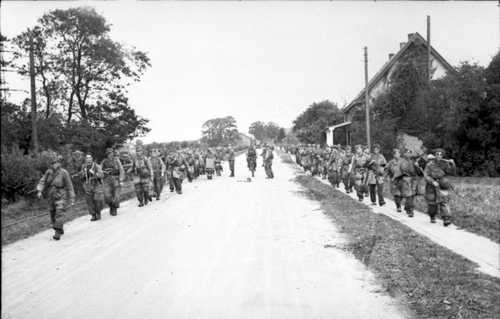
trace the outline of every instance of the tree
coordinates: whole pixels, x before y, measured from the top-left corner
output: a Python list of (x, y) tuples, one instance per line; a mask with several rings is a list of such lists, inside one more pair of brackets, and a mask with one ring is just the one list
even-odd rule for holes
[(237, 130), (236, 121), (232, 116), (225, 116), (227, 117), (211, 119), (205, 122), (202, 127), (202, 141), (206, 143), (210, 146), (216, 146), (233, 144), (237, 142), (239, 138), (239, 135)]
[[(65, 134), (78, 145), (91, 148), (88, 143), (102, 139), (96, 147), (100, 150), (105, 145), (122, 144), (125, 140), (148, 133), (147, 120), (137, 115), (129, 103), (127, 96), (127, 87), (134, 81), (138, 81), (151, 62), (144, 52), (123, 45), (112, 40), (109, 35), (110, 27), (105, 18), (88, 6), (63, 10), (53, 10), (43, 15), (38, 21), (36, 26), (20, 34), (13, 40), (19, 50), (15, 60), (22, 75), (28, 71), (27, 61), (24, 57), (28, 51), (30, 36), (33, 36), (36, 74), (39, 89), (37, 93), (45, 105), (45, 119), (57, 113), (60, 121), (65, 123)], [(83, 137), (79, 142), (78, 137)]]
[(293, 132), (302, 143), (314, 144), (319, 143), (325, 143), (325, 132), (326, 128), (343, 120), (343, 114), (335, 103), (326, 100), (321, 102), (312, 104), (294, 120), (292, 130)]
[(266, 138), (269, 140), (274, 141), (276, 140), (279, 134), (280, 127), (275, 123), (271, 122), (268, 122), (265, 127)]
[(263, 141), (266, 137), (266, 127), (265, 123), (261, 121), (257, 121), (252, 123), (249, 128), (249, 134), (253, 135), (256, 140)]
[(279, 130), (278, 135), (276, 139), (278, 142), (282, 142), (286, 136), (286, 133), (284, 128), (282, 126)]

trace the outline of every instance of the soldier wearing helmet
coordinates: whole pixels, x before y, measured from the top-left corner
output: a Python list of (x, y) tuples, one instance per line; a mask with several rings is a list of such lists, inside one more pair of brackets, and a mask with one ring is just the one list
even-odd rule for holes
[(85, 197), (88, 209), (91, 216), (91, 221), (96, 221), (101, 219), (101, 210), (103, 209), (104, 203), (103, 183), (102, 178), (103, 180), (104, 175), (100, 166), (96, 163), (91, 155), (87, 153), (85, 164), (82, 165), (81, 171), (81, 175), (83, 182), (83, 186), (85, 193)]
[(150, 160), (152, 168), (153, 176), (153, 186), (154, 192), (156, 196), (156, 200), (159, 200), (163, 187), (164, 183), (164, 179), (166, 167), (163, 161), (160, 156), (160, 153), (158, 149), (153, 149), (151, 155), (152, 155)]
[(110, 209), (110, 216), (117, 216), (117, 210), (119, 207), (120, 202), (121, 184), (125, 178), (125, 173), (121, 162), (117, 153), (111, 147), (106, 150), (106, 157), (101, 163), (101, 167), (103, 171), (104, 175), (103, 182), (103, 188), (105, 201), (108, 205)]
[(368, 165), (368, 175), (367, 179), (369, 190), (370, 198), (373, 206), (377, 204), (377, 196), (378, 198), (378, 204), (381, 206), (385, 205), (384, 194), (383, 196), (384, 180), (384, 170), (387, 162), (384, 156), (380, 153), (380, 149), (381, 149), (379, 144), (374, 144), (373, 148), (373, 152), (370, 157)]
[(234, 177), (235, 165), (235, 154), (234, 150), (232, 146), (229, 146), (227, 153), (228, 158), (229, 166), (231, 172), (230, 177)]
[(452, 185), (446, 177), (450, 175), (455, 175), (456, 171), (456, 166), (454, 160), (448, 160), (443, 158), (445, 151), (440, 148), (434, 151), (435, 156), (431, 154), (427, 157), (428, 162), (424, 170), (424, 177), (426, 181), (425, 196), (431, 223), (435, 223), (436, 215), (440, 214), (445, 227), (451, 224), (451, 215), (449, 207), (449, 201), (450, 199), (449, 192), (453, 190)]
[(146, 205), (151, 201), (150, 192), (150, 185), (153, 179), (152, 168), (150, 160), (144, 155), (143, 150), (141, 146), (136, 146), (136, 157), (133, 162), (132, 166), (129, 171), (134, 174), (134, 184), (136, 193), (139, 203), (139, 207)]
[(55, 232), (52, 239), (59, 240), (64, 233), (62, 217), (67, 207), (66, 203), (69, 199), (69, 206), (73, 205), (75, 201), (75, 194), (72, 181), (69, 174), (65, 169), (60, 166), (63, 159), (61, 155), (55, 155), (51, 160), (51, 167), (44, 173), (37, 186), (37, 194), (38, 198), (42, 198), (42, 192), (46, 192), (49, 205), (50, 217), (52, 226)]

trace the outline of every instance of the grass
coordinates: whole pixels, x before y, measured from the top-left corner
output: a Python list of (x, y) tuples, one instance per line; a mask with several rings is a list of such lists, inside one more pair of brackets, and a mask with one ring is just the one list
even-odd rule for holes
[[(46, 200), (22, 200), (14, 204), (2, 208), (1, 218), (2, 226), (2, 246), (21, 239), (26, 238), (47, 229), (51, 229), (50, 219), (48, 209), (48, 205)], [(84, 198), (79, 198), (73, 207), (67, 209), (63, 217), (64, 224), (74, 219), (88, 214), (87, 207)], [(135, 193), (133, 184), (125, 184), (122, 189), (121, 199), (126, 200), (135, 197)]]
[(296, 181), (303, 187), (305, 196), (320, 202), (322, 211), (331, 218), (348, 239), (348, 243), (343, 249), (353, 253), (355, 257), (361, 261), (374, 273), (387, 293), (403, 302), (414, 313), (415, 317), (424, 319), (459, 318), (497, 318), (500, 311), (500, 279), (477, 272), (473, 263), (443, 247), (418, 234), (406, 226), (386, 216), (371, 213), (368, 207), (353, 200), (345, 194), (339, 192), (309, 176), (301, 174), (296, 177)]
[[(452, 181), (457, 194), (451, 193), (450, 208), (453, 217), (453, 224), (469, 231), (488, 238), (500, 244), (500, 178), (454, 177)], [(416, 209), (423, 212), (427, 212), (427, 205), (423, 196), (417, 196), (415, 199), (415, 205)], [(389, 191), (388, 182), (384, 191), (386, 197), (393, 198)]]
[[(450, 177), (457, 194), (451, 193), (450, 208), (453, 218), (453, 224), (461, 228), (488, 238), (495, 242), (500, 243), (500, 178), (476, 177)], [(423, 212), (427, 212), (427, 205), (423, 196), (417, 196), (415, 199), (415, 205), (416, 209)], [(286, 163), (295, 164), (290, 156), (282, 153), (281, 158)], [(393, 198), (389, 190), (389, 181), (385, 183), (384, 195), (389, 198)]]

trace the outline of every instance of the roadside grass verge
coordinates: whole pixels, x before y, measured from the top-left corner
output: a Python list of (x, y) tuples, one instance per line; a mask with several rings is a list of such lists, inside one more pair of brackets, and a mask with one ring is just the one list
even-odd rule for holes
[[(27, 237), (51, 228), (49, 213), (48, 208), (48, 204), (46, 200), (22, 200), (14, 204), (2, 208), (1, 218), (2, 230), (2, 246)], [(66, 223), (74, 219), (88, 214), (87, 206), (84, 198), (78, 198), (74, 206), (66, 210), (62, 220)], [(134, 185), (126, 183), (122, 188), (121, 197), (122, 201), (135, 197)], [(106, 205), (102, 213), (107, 213), (108, 209)]]
[[(452, 222), (458, 227), (488, 238), (500, 244), (500, 178), (486, 178), (456, 177), (451, 179), (457, 194), (451, 192), (450, 204), (450, 208), (452, 215)], [(423, 196), (416, 196), (415, 201), (415, 205), (416, 209), (423, 212), (427, 212), (427, 205)], [(389, 190), (389, 183), (387, 180), (384, 195), (389, 198), (393, 198)]]
[[(452, 215), (452, 222), (458, 227), (479, 235), (486, 237), (495, 242), (500, 243), (500, 178), (476, 177), (451, 177), (450, 179), (453, 184), (457, 194), (451, 192), (450, 207)], [(423, 196), (415, 196), (415, 208), (420, 211), (426, 213), (427, 211), (427, 205)], [(384, 196), (393, 200), (393, 196), (390, 193), (389, 181), (387, 180), (384, 186)], [(281, 159), (286, 163), (295, 164), (289, 154), (281, 153)]]
[(322, 211), (331, 218), (338, 227), (347, 237), (348, 243), (343, 249), (350, 252), (374, 272), (386, 293), (404, 302), (417, 318), (429, 319), (454, 318), (497, 318), (500, 311), (500, 279), (495, 278), (475, 271), (473, 263), (443, 247), (418, 234), (406, 226), (386, 216), (372, 213), (368, 207), (353, 200), (345, 194), (339, 192), (309, 176), (301, 174), (296, 176), (296, 181), (303, 187), (305, 196), (320, 202)]

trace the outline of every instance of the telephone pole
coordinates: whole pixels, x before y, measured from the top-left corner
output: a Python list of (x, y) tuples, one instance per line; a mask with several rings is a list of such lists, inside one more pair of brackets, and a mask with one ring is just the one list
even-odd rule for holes
[(31, 100), (31, 109), (32, 131), (32, 143), (33, 151), (37, 153), (39, 149), (38, 141), (37, 126), (37, 110), (36, 97), (35, 74), (34, 56), (33, 49), (33, 36), (31, 30), (29, 33), (29, 68), (30, 78)]
[(431, 60), (431, 30), (430, 32), (431, 26), (431, 20), (429, 15), (427, 15), (427, 80), (428, 84), (430, 84), (431, 78), (431, 67), (432, 69)]
[(368, 50), (366, 46), (364, 48), (364, 64), (365, 86), (365, 97), (366, 127), (366, 133), (367, 145), (369, 149), (371, 149), (370, 118), (369, 100), (368, 83)]

